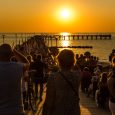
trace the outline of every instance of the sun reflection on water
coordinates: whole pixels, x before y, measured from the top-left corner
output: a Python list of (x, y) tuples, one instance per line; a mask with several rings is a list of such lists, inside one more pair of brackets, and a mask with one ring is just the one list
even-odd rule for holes
[(59, 34), (65, 36), (67, 35), (69, 35), (71, 34), (67, 32), (63, 32)]
[(63, 32), (59, 34), (62, 35), (64, 38), (65, 39), (61, 41), (61, 45), (64, 47), (70, 46), (70, 43), (68, 35), (69, 35), (71, 34), (67, 32)]
[(70, 45), (70, 42), (66, 40), (67, 41), (62, 41), (62, 43), (61, 43), (63, 47), (66, 47)]

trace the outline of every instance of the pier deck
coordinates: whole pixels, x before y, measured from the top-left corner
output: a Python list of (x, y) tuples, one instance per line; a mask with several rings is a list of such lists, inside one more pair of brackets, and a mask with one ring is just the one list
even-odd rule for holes
[(87, 97), (86, 94), (85, 94), (81, 92), (80, 93), (80, 103), (81, 111), (81, 115), (111, 115), (109, 111), (107, 110), (103, 110), (105, 109), (99, 108), (97, 107), (94, 99), (90, 98)]
[[(87, 97), (86, 94), (85, 94), (80, 91), (80, 103), (81, 115), (111, 115), (111, 113), (107, 110), (102, 109), (97, 107), (95, 102), (94, 99), (90, 98)], [(44, 102), (46, 91), (44, 91), (43, 97), (43, 101), (39, 104), (37, 112), (34, 114), (33, 114), (30, 112), (26, 115), (42, 115), (42, 107)]]

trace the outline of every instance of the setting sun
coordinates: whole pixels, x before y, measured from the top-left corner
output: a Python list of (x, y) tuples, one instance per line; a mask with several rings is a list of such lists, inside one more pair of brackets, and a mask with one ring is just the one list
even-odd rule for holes
[(73, 7), (69, 6), (62, 6), (58, 8), (54, 11), (55, 20), (56, 18), (61, 24), (63, 24), (61, 23), (66, 24), (64, 23), (69, 24), (71, 23), (75, 20), (76, 16), (77, 13), (75, 13), (75, 9)]
[(61, 12), (61, 16), (64, 18), (69, 18), (70, 14), (70, 11), (66, 9), (63, 9)]
[(62, 21), (70, 21), (73, 17), (73, 10), (72, 12), (71, 8), (61, 8), (59, 14), (61, 20), (62, 18)]

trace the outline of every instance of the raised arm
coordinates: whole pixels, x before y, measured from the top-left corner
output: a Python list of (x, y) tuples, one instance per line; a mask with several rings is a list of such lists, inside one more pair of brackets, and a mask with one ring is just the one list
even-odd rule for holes
[(29, 67), (30, 63), (29, 65), (29, 62), (25, 56), (15, 49), (13, 49), (13, 52), (16, 58), (19, 62), (24, 63), (24, 71), (26, 71)]

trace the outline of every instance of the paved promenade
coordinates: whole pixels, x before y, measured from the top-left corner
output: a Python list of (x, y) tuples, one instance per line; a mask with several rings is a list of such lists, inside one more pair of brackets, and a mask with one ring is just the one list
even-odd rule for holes
[[(94, 100), (92, 98), (88, 98), (86, 95), (87, 94), (85, 94), (80, 91), (80, 101), (81, 115), (111, 115), (109, 111), (107, 110), (102, 109), (97, 107)], [(39, 105), (37, 112), (32, 114), (30, 111), (27, 115), (42, 115), (42, 108), (44, 101), (46, 92), (45, 94), (45, 92), (44, 90), (43, 100)]]

